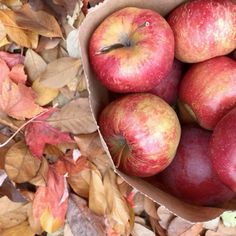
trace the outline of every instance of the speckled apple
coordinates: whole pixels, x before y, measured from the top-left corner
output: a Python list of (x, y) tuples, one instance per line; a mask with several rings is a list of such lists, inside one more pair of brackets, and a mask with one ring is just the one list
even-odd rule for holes
[(203, 62), (192, 65), (183, 78), (180, 85), (179, 98), (181, 102), (190, 113), (197, 121), (202, 127), (207, 129), (212, 130), (222, 117), (230, 110), (236, 105), (236, 61), (224, 56), (213, 58)]
[(236, 5), (234, 0), (192, 0), (194, 1), (189, 1), (181, 5), (171, 12), (167, 20), (174, 33), (175, 39), (175, 54), (176, 58), (184, 62), (193, 63), (199, 62), (218, 56), (225, 55), (233, 51), (236, 47)]
[(127, 7), (115, 12), (106, 18), (97, 28), (92, 35), (89, 42), (89, 56), (90, 62), (97, 79), (106, 87), (112, 91), (121, 93), (132, 92), (142, 92), (150, 90), (158, 84), (166, 75), (170, 71), (174, 57), (174, 38), (172, 30), (164, 18), (158, 13), (152, 10), (132, 7)]
[(169, 165), (175, 154), (179, 142), (181, 130), (178, 118), (174, 110), (162, 99), (154, 95), (147, 93), (137, 93), (127, 95), (112, 102), (101, 112), (99, 119), (100, 130), (107, 144), (112, 157), (116, 166), (125, 173), (135, 176), (146, 177), (154, 175), (161, 171)]
[(234, 191), (236, 192), (236, 108), (234, 108), (221, 119), (214, 129), (210, 144), (210, 148), (211, 158), (213, 166), (219, 177), (222, 181)]
[(173, 161), (160, 175), (161, 182), (169, 192), (187, 202), (198, 205), (213, 206), (223, 203), (231, 199), (235, 196), (235, 193), (222, 183), (213, 169), (209, 153), (209, 143), (211, 135), (211, 132), (202, 129), (198, 127), (190, 126), (182, 127), (182, 132), (180, 141), (176, 155)]
[(160, 97), (168, 103), (171, 104), (175, 104), (176, 101), (178, 96), (178, 91), (180, 82), (183, 74), (184, 64), (181, 62), (175, 59), (173, 63), (172, 67), (170, 71), (164, 79), (155, 87), (151, 90), (149, 92)]

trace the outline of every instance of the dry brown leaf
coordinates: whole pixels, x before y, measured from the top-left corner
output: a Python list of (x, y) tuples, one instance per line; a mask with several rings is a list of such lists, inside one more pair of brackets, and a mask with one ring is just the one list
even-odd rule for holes
[(41, 37), (40, 38), (39, 43), (37, 48), (36, 50), (37, 52), (41, 52), (45, 50), (46, 51), (50, 49), (55, 49), (53, 48), (57, 47), (61, 40), (60, 38), (48, 38), (43, 36)]
[(157, 204), (150, 199), (151, 198), (145, 197), (144, 202), (144, 208), (147, 214), (153, 218), (158, 219), (157, 210)]
[(50, 63), (58, 59), (59, 51), (58, 47), (55, 47), (55, 48), (47, 50), (44, 50), (39, 53), (42, 58), (43, 58), (46, 63)]
[(142, 225), (137, 223), (136, 224), (135, 222), (134, 227), (131, 233), (132, 236), (155, 236), (155, 233), (149, 229)]
[(105, 192), (104, 186), (102, 181), (102, 177), (100, 173), (96, 167), (94, 165), (91, 171), (91, 176), (89, 188), (89, 208), (98, 215), (105, 215), (107, 206)]
[(16, 12), (16, 20), (17, 24), (21, 27), (23, 27), (29, 30), (37, 33), (44, 36), (49, 37), (62, 37), (62, 33), (59, 25), (55, 18), (55, 17), (44, 11), (34, 11), (30, 8), (29, 4), (25, 4), (20, 10)]
[(34, 236), (35, 234), (32, 230), (28, 222), (26, 221), (24, 221), (24, 222), (18, 225), (12, 227), (1, 232), (1, 236), (20, 236), (18, 235), (27, 236)]
[(32, 156), (32, 155), (29, 151), (24, 141), (20, 141), (12, 146), (8, 151), (6, 154), (5, 159), (5, 169), (10, 179), (11, 179), (17, 183), (22, 183), (31, 180), (37, 173), (39, 169), (40, 165), (40, 160), (39, 160)]
[[(179, 236), (191, 228), (193, 225), (192, 223), (188, 222), (185, 220), (181, 218), (177, 217), (175, 217), (170, 223), (167, 230), (167, 235), (170, 236)], [(197, 235), (193, 235), (191, 236), (195, 236)]]
[(158, 220), (151, 217), (149, 217), (149, 221), (152, 228), (155, 233), (159, 236), (166, 236), (166, 232), (165, 229), (162, 228), (159, 223)]
[(46, 186), (47, 174), (48, 174), (49, 166), (47, 160), (43, 158), (41, 162), (40, 167), (35, 177), (29, 181), (30, 183), (35, 185), (38, 186)]
[(69, 198), (69, 204), (67, 214), (67, 219), (73, 235), (90, 236), (102, 236), (107, 235), (106, 232), (105, 220), (103, 216), (98, 216), (89, 209), (86, 204), (86, 201), (73, 194), (71, 194)]
[(10, 201), (6, 196), (1, 198), (0, 199), (0, 210), (1, 208), (0, 217), (0, 230), (2, 229), (6, 229), (17, 225), (23, 222), (27, 219), (27, 213), (29, 206), (29, 204), (23, 203), (18, 203)]
[(95, 133), (77, 135), (74, 138), (77, 144), (82, 155), (87, 157), (90, 161), (94, 163), (100, 171), (104, 174), (106, 170), (112, 167), (112, 163), (111, 161), (105, 152), (102, 146), (100, 138), (98, 132), (93, 132)]
[[(4, 169), (5, 161), (5, 156), (10, 147), (15, 143), (12, 139), (8, 144), (0, 148), (0, 169)], [(9, 137), (6, 136), (0, 133), (0, 143), (4, 143)]]
[(114, 230), (122, 235), (126, 235), (130, 233), (132, 229), (132, 226), (130, 222), (131, 220), (130, 209), (125, 199), (124, 199), (119, 191), (116, 180), (116, 175), (112, 170), (108, 170), (105, 175), (104, 177), (104, 181), (105, 193), (107, 200), (107, 215), (108, 219)]
[(78, 99), (70, 102), (64, 106), (58, 111), (53, 114), (47, 121), (48, 121), (50, 125), (61, 130), (63, 132), (70, 132), (74, 134), (78, 134), (91, 133), (95, 131), (96, 131), (97, 127), (92, 115), (89, 104), (89, 102), (88, 98), (80, 98)]
[(19, 128), (14, 119), (11, 118), (6, 115), (6, 113), (0, 110), (0, 124), (7, 126), (14, 130), (17, 130)]
[(14, 10), (15, 10), (19, 9), (22, 5), (22, 2), (19, 0), (1, 0), (1, 3), (5, 4), (6, 6)]
[(47, 66), (46, 62), (42, 59), (42, 57), (33, 50), (32, 49), (28, 49), (26, 53), (24, 64), (25, 68), (27, 72), (28, 78), (31, 80), (29, 81), (33, 81), (39, 77), (45, 70)]
[(5, 27), (7, 35), (11, 38), (10, 39), (21, 46), (28, 47), (26, 48), (31, 48), (32, 46), (32, 44), (30, 39), (28, 36), (26, 31), (20, 27), (16, 24), (15, 14), (12, 10), (8, 10), (0, 10), (0, 18), (2, 23)]
[(40, 82), (41, 82), (46, 86), (52, 88), (61, 88), (68, 84), (77, 74), (81, 66), (81, 61), (82, 60), (69, 57), (62, 57), (49, 63), (47, 67), (45, 72), (41, 75)]
[(52, 101), (58, 96), (59, 92), (59, 90), (58, 89), (54, 89), (46, 87), (39, 81), (39, 78), (33, 81), (32, 88), (36, 94), (37, 95), (37, 99), (36, 97), (35, 101), (38, 105), (42, 106), (46, 105)]

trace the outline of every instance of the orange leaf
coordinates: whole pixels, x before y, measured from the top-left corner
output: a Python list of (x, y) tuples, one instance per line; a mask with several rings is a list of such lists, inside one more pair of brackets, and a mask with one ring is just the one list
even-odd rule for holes
[(24, 71), (24, 65), (20, 64), (18, 64), (13, 67), (8, 75), (12, 81), (18, 84), (19, 83), (25, 84), (26, 80), (27, 80), (27, 76)]
[(40, 222), (43, 229), (48, 232), (53, 232), (57, 230), (64, 225), (64, 222), (67, 209), (68, 201), (68, 197), (64, 193), (68, 191), (65, 187), (65, 176), (59, 175), (53, 167), (49, 167), (47, 187), (39, 187), (36, 192), (35, 197), (33, 201), (33, 216), (35, 220)]
[(21, 83), (17, 85), (7, 77), (6, 77), (2, 83), (0, 85), (0, 109), (12, 117), (21, 120), (23, 120), (27, 118), (31, 118), (37, 115), (43, 111), (44, 109), (39, 106), (35, 104), (34, 99), (35, 99), (35, 95), (32, 89)]
[(24, 56), (20, 55), (22, 54), (7, 53), (9, 52), (0, 51), (0, 58), (5, 61), (9, 68), (12, 69), (12, 67), (13, 67), (18, 64), (24, 64)]
[(62, 33), (59, 25), (54, 16), (51, 15), (41, 10), (39, 11), (34, 11), (30, 8), (29, 4), (25, 4), (20, 10), (15, 13), (16, 15), (16, 21), (19, 26), (26, 28), (31, 31), (36, 32), (41, 35), (48, 37), (62, 37)]

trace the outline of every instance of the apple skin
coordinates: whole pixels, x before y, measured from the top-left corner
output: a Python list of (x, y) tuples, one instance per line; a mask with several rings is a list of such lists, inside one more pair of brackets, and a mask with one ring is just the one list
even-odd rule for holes
[(178, 90), (180, 82), (181, 79), (183, 74), (183, 70), (184, 64), (181, 62), (175, 59), (173, 63), (172, 67), (170, 71), (167, 75), (156, 87), (149, 91), (151, 93), (160, 97), (168, 103), (170, 104), (174, 104), (176, 102), (178, 95)]
[(112, 157), (116, 166), (125, 173), (135, 176), (148, 177), (156, 174), (168, 166), (174, 157), (180, 138), (181, 128), (176, 113), (165, 101), (158, 97), (149, 93), (136, 93), (127, 95), (110, 103), (101, 113), (99, 119), (99, 124), (101, 132), (107, 144)]
[(225, 202), (233, 198), (236, 195), (227, 186), (222, 183), (213, 169), (209, 152), (209, 141), (212, 133), (201, 128), (192, 126), (184, 126), (182, 129), (181, 137), (175, 158), (169, 166), (161, 173), (159, 177), (162, 183), (168, 191), (177, 197), (185, 201), (196, 205), (209, 206), (215, 206)]
[[(158, 13), (148, 9), (141, 9), (133, 7), (127, 7), (115, 12), (109, 16), (100, 24), (92, 35), (89, 42), (89, 54), (90, 62), (97, 79), (106, 87), (111, 91), (120, 93), (135, 92), (143, 92), (148, 91), (157, 85), (167, 74), (170, 70), (174, 59), (174, 38), (172, 30), (164, 18)], [(104, 52), (103, 50), (117, 43), (122, 47), (110, 50)]]
[(236, 61), (224, 56), (213, 58), (203, 62), (192, 65), (183, 78), (180, 85), (179, 96), (180, 101), (187, 109), (190, 113), (197, 121), (202, 127), (207, 129), (212, 130), (222, 117), (230, 110), (236, 105)]
[(193, 0), (181, 5), (171, 12), (167, 20), (174, 33), (175, 39), (175, 57), (183, 62), (192, 63), (201, 62), (214, 57), (225, 55), (233, 51), (236, 47), (236, 30), (235, 32), (236, 24), (236, 4), (231, 0)]
[(230, 112), (225, 115), (216, 126), (213, 133), (210, 144), (210, 151), (212, 163), (214, 168), (222, 182), (223, 182), (235, 192), (236, 192), (236, 108), (233, 108)]

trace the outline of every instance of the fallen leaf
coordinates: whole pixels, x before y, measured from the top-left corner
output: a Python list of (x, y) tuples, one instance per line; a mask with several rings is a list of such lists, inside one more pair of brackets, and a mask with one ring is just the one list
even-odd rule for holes
[(97, 126), (95, 122), (90, 109), (89, 102), (88, 98), (80, 98), (78, 99), (70, 102), (64, 106), (58, 111), (56, 112), (48, 119), (47, 120), (51, 126), (58, 128), (63, 131), (66, 132), (70, 132), (74, 134), (82, 134), (91, 133), (97, 130)]
[(96, 167), (94, 166), (91, 170), (91, 177), (89, 187), (89, 207), (92, 211), (98, 215), (105, 215), (107, 207), (106, 199), (105, 190), (102, 180), (102, 177), (100, 173)]
[(4, 9), (5, 10), (0, 10), (0, 18), (3, 25), (5, 26), (6, 32), (10, 39), (21, 46), (29, 48), (31, 48), (32, 44), (29, 37), (28, 36), (24, 29), (23, 27), (23, 29), (16, 24), (16, 18), (15, 14), (12, 10)]
[(102, 236), (106, 235), (106, 233), (105, 218), (102, 216), (98, 216), (89, 209), (86, 204), (86, 201), (73, 194), (71, 194), (69, 198), (69, 202), (67, 214), (67, 219), (71, 230), (73, 234), (73, 235), (90, 236)]
[(47, 144), (57, 144), (61, 143), (72, 142), (72, 140), (69, 134), (70, 133), (62, 132), (60, 130), (55, 128), (48, 124), (49, 123), (45, 120), (56, 110), (52, 109), (46, 113), (35, 120), (26, 126), (25, 131), (25, 136), (26, 142), (29, 147), (29, 149), (34, 156), (38, 158), (41, 158), (46, 143)]
[(7, 45), (11, 43), (7, 38), (8, 37), (5, 37), (1, 39), (0, 42), (0, 47), (6, 46)]
[(47, 66), (46, 62), (42, 59), (42, 57), (33, 50), (32, 49), (28, 49), (26, 53), (25, 59), (25, 63), (24, 63), (27, 74), (31, 82), (37, 79), (45, 70)]
[(61, 40), (60, 38), (48, 38), (43, 36), (41, 37), (40, 38), (39, 43), (37, 48), (36, 51), (39, 52), (46, 51), (51, 49), (55, 49), (53, 48), (57, 47)]
[(48, 65), (44, 73), (41, 75), (40, 82), (46, 86), (52, 88), (61, 88), (68, 84), (71, 80), (75, 78), (82, 64), (80, 59), (76, 59), (71, 57), (62, 57), (48, 64)]
[(11, 80), (17, 84), (20, 83), (25, 84), (27, 79), (27, 76), (24, 71), (24, 65), (22, 64), (18, 64), (14, 66), (13, 66), (11, 70), (8, 75)]
[(7, 66), (11, 69), (15, 66), (19, 64), (24, 64), (25, 57), (24, 56), (20, 54), (10, 53), (4, 51), (0, 51), (0, 58), (6, 62)]
[(47, 160), (44, 157), (41, 161), (41, 164), (38, 171), (34, 177), (35, 178), (32, 178), (29, 182), (34, 185), (37, 186), (46, 186), (47, 178), (49, 167)]
[(149, 221), (153, 231), (157, 234), (155, 235), (162, 236), (166, 236), (166, 232), (165, 229), (162, 228), (157, 219), (155, 219), (151, 217), (149, 217)]
[(34, 198), (32, 207), (33, 209), (33, 215), (36, 221), (39, 221), (43, 229), (47, 232), (51, 233), (56, 231), (64, 225), (65, 216), (67, 209), (68, 199), (63, 197), (66, 190), (65, 187), (65, 177), (57, 173), (53, 167), (49, 168), (47, 183), (47, 187), (38, 187)]
[(36, 94), (37, 96), (36, 100), (35, 101), (38, 105), (42, 106), (46, 105), (52, 101), (58, 96), (59, 92), (59, 90), (58, 89), (54, 89), (46, 87), (40, 82), (39, 78), (33, 81), (32, 88)]
[[(192, 223), (188, 222), (185, 220), (179, 217), (175, 217), (170, 223), (167, 230), (167, 235), (170, 236), (179, 236), (191, 228), (193, 225)], [(194, 234), (193, 236), (195, 236)]]
[(160, 206), (157, 210), (157, 213), (160, 220), (159, 221), (160, 224), (163, 229), (167, 229), (170, 223), (175, 216), (174, 215), (174, 214), (167, 210), (164, 206)]
[(80, 58), (81, 56), (80, 52), (79, 35), (79, 28), (72, 30), (68, 35), (66, 41), (66, 48), (69, 54), (69, 56), (77, 58)]
[(195, 224), (189, 229), (185, 232), (180, 235), (181, 236), (198, 236), (202, 233), (203, 229), (203, 224), (201, 223), (197, 223)]
[(9, 177), (9, 178), (17, 183), (22, 183), (31, 180), (37, 173), (39, 169), (40, 165), (40, 161), (37, 159), (35, 159), (29, 151), (24, 141), (20, 141), (20, 142), (14, 144), (7, 152), (5, 158), (5, 168), (6, 172)]
[(6, 63), (3, 59), (0, 59), (0, 70), (1, 68), (0, 73), (0, 85), (8, 75), (10, 71)]
[(56, 48), (46, 50), (40, 51), (39, 55), (40, 53), (40, 55), (46, 63), (50, 63), (58, 59), (59, 55), (59, 51), (58, 47), (54, 47)]
[(0, 41), (4, 39), (6, 36), (6, 32), (5, 27), (1, 22), (0, 20)]
[(118, 233), (124, 235), (126, 235), (130, 233), (132, 229), (131, 220), (130, 210), (127, 203), (119, 191), (116, 181), (116, 177), (115, 173), (111, 170), (108, 170), (105, 175), (104, 177), (104, 181), (105, 193), (107, 201), (107, 216), (109, 221), (112, 226), (113, 229)]
[(228, 227), (224, 226), (222, 222), (220, 222), (218, 228), (216, 232), (211, 230), (208, 230), (205, 234), (205, 236), (235, 236), (236, 234), (236, 227)]
[(13, 82), (8, 78), (5, 78), (3, 82), (1, 83), (0, 88), (0, 109), (6, 113), (8, 115), (19, 120), (23, 120), (27, 118), (31, 118), (37, 115), (43, 111), (44, 109), (34, 103), (35, 95), (32, 89), (21, 83), (17, 84)]
[(34, 11), (30, 8), (29, 4), (24, 4), (22, 8), (18, 11), (16, 13), (16, 22), (19, 26), (27, 29), (31, 31), (36, 32), (41, 35), (48, 37), (62, 37), (62, 33), (59, 25), (54, 16), (51, 15), (44, 11)]
[(2, 229), (6, 229), (17, 225), (23, 222), (27, 219), (27, 212), (29, 205), (30, 204), (22, 203), (18, 203), (10, 201), (5, 195), (4, 197), (0, 198), (0, 206), (1, 210), (0, 215), (0, 230)]
[(1, 236), (20, 236), (18, 235), (27, 236), (34, 236), (35, 234), (31, 229), (31, 228), (28, 222), (26, 221), (25, 221), (22, 223), (5, 230), (1, 232)]
[(12, 9), (16, 10), (20, 8), (22, 6), (22, 2), (19, 0), (1, 0), (1, 3), (5, 4), (7, 6)]
[[(17, 124), (15, 123), (17, 122), (8, 116), (7, 115), (6, 113), (0, 110), (0, 124), (4, 125), (11, 128), (11, 129), (16, 130), (19, 128)], [(0, 138), (0, 142), (2, 143), (7, 140), (1, 140)]]
[(82, 155), (87, 157), (91, 162), (93, 162), (102, 173), (103, 174), (105, 173), (107, 169), (112, 167), (112, 163), (103, 148), (101, 142), (98, 132), (93, 132), (95, 133), (76, 135), (78, 136), (74, 136), (74, 138), (77, 144)]
[(134, 227), (131, 233), (132, 236), (155, 236), (155, 233), (146, 227), (140, 224), (136, 223), (135, 222)]
[(144, 200), (144, 208), (147, 214), (153, 218), (158, 219), (157, 210), (157, 204), (150, 199), (151, 198), (145, 197)]

